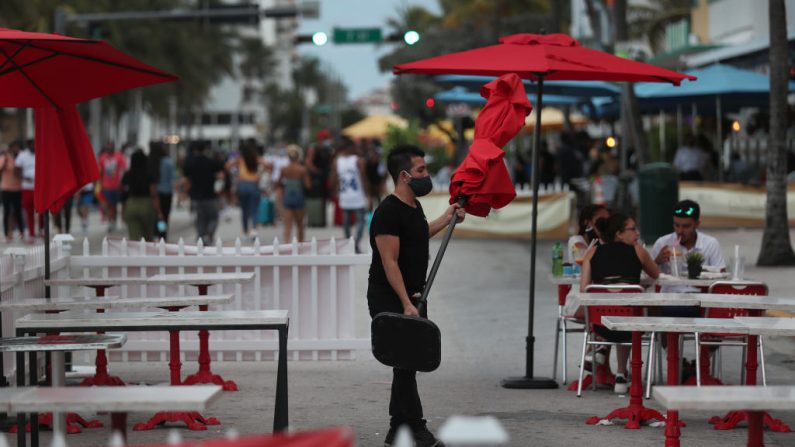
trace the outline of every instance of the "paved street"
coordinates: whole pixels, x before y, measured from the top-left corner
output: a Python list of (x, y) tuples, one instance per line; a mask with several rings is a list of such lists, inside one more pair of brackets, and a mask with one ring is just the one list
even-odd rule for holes
[[(585, 424), (585, 419), (627, 404), (627, 397), (615, 395), (612, 390), (586, 391), (581, 400), (564, 388), (540, 391), (503, 389), (498, 385), (502, 377), (524, 374), (524, 339), (527, 332), (529, 242), (500, 240), (454, 239), (449, 247), (430, 298), (430, 314), (443, 333), (443, 360), (440, 369), (430, 374), (421, 374), (418, 380), (429, 425), (434, 431), (449, 415), (495, 415), (510, 433), (512, 446), (569, 446), (585, 443), (596, 446), (657, 446), (663, 443), (663, 428), (644, 427), (640, 430), (624, 430), (622, 425), (593, 427)], [(353, 361), (327, 362), (289, 362), (290, 419), (293, 430), (305, 430), (334, 425), (348, 425), (354, 429), (360, 446), (381, 446), (387, 427), (387, 408), (391, 371), (377, 362), (366, 350)], [(268, 432), (272, 422), (276, 364), (270, 363), (223, 363), (213, 367), (227, 378), (237, 381), (243, 391), (226, 393), (207, 415), (220, 417), (222, 426), (210, 427), (211, 433), (178, 430), (184, 438), (202, 438), (232, 429), (242, 434)], [(554, 319), (556, 314), (555, 290), (547, 281), (551, 242), (539, 242), (536, 314), (536, 375), (551, 375)], [(683, 430), (683, 445), (714, 446), (745, 445), (746, 429), (718, 433), (707, 422), (709, 412), (686, 412), (681, 415), (688, 425)], [(768, 355), (768, 381), (772, 384), (790, 383), (795, 371), (795, 343), (785, 338), (765, 342)], [(130, 382), (165, 383), (168, 377), (167, 364), (116, 364), (111, 365), (114, 372)], [(795, 268), (758, 268), (748, 265), (747, 277), (764, 280), (770, 285), (771, 293), (785, 295), (795, 289)], [(748, 259), (755, 260), (761, 235), (759, 229), (710, 232), (721, 240), (725, 254), (730, 255), (736, 242), (741, 245)], [(69, 446), (99, 446), (108, 440), (107, 429), (91, 429), (82, 434), (68, 436)], [(365, 299), (367, 267), (363, 266), (357, 276), (360, 299), (358, 333), (365, 334), (369, 323)], [(724, 356), (724, 374), (732, 384), (739, 381), (739, 349)], [(148, 432), (130, 432), (132, 443), (164, 442), (167, 428)], [(188, 241), (194, 236), (186, 213), (177, 213), (171, 227)], [(229, 243), (240, 230), (236, 211), (232, 220), (223, 224), (219, 235)], [(766, 434), (767, 446), (795, 445), (795, 434)], [(576, 355), (581, 339), (573, 336), (570, 342), (569, 378), (576, 376)], [(309, 236), (328, 237), (342, 233), (340, 228), (309, 229)], [(269, 241), (281, 231), (275, 226), (260, 229), (262, 241)], [(795, 413), (775, 413), (787, 423), (795, 425)], [(100, 238), (103, 227), (92, 225), (91, 239)], [(143, 413), (130, 415), (131, 424), (147, 417)], [(693, 359), (692, 343), (685, 347), (686, 356)], [(192, 372), (194, 365), (188, 362), (184, 372)], [(437, 240), (431, 246), (433, 254), (438, 246)], [(648, 402), (651, 407), (660, 408), (653, 400)]]

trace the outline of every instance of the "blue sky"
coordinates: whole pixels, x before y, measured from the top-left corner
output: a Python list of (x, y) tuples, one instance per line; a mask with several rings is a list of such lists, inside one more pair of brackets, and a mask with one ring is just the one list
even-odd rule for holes
[[(318, 57), (338, 74), (349, 89), (349, 98), (354, 99), (375, 88), (386, 86), (393, 75), (389, 73), (380, 73), (377, 64), (378, 58), (389, 51), (395, 44), (359, 44), (337, 45), (330, 42), (321, 48), (310, 44), (304, 44), (299, 47), (299, 53)], [(433, 0), (320, 0), (320, 19), (304, 19), (298, 32), (302, 34), (310, 34), (316, 31), (323, 31), (330, 35), (334, 27), (344, 28), (359, 27), (381, 27), (382, 32), (386, 32), (386, 20), (396, 15), (396, 11), (403, 5), (419, 4), (438, 14), (438, 4)]]

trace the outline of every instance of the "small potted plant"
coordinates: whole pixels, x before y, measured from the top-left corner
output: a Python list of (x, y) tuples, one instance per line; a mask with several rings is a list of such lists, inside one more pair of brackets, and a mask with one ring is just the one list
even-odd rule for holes
[(688, 278), (695, 279), (699, 277), (702, 271), (702, 266), (704, 262), (704, 256), (702, 253), (695, 251), (691, 251), (686, 255), (686, 259), (688, 274)]

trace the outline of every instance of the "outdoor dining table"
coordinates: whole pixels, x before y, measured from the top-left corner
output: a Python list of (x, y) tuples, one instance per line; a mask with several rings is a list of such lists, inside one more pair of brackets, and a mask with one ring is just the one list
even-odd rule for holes
[[(46, 314), (30, 314), (16, 320), (17, 334), (21, 336), (30, 333), (78, 332), (93, 331), (120, 331), (124, 332), (209, 329), (220, 330), (276, 330), (278, 334), (278, 360), (274, 420), (273, 425), (274, 431), (282, 431), (288, 426), (287, 399), (287, 337), (289, 322), (286, 310), (269, 310), (267, 311), (220, 311), (146, 312), (119, 312), (100, 314), (89, 316), (78, 313)], [(192, 429), (205, 430), (207, 425), (195, 422), (204, 418), (196, 412), (160, 412), (169, 414), (163, 416), (162, 420), (182, 420)], [(149, 422), (136, 425), (135, 429), (151, 429), (154, 416)]]
[[(45, 280), (45, 286), (60, 286), (85, 287), (95, 289), (95, 297), (105, 297), (107, 289), (118, 286), (131, 285), (139, 285), (145, 283), (146, 278), (136, 278), (132, 277), (120, 278), (96, 277), (84, 277), (82, 278), (58, 278)], [(94, 376), (87, 378), (80, 384), (83, 386), (124, 386), (123, 380), (116, 376), (111, 376), (108, 372), (107, 363), (107, 357), (104, 350), (98, 350), (95, 361), (96, 370)], [(106, 309), (97, 308), (96, 313), (103, 313)]]
[[(30, 372), (30, 381), (33, 386), (38, 382), (38, 370), (36, 366), (36, 355), (40, 352), (46, 352), (51, 354), (51, 368), (50, 377), (52, 387), (65, 386), (64, 353), (73, 351), (118, 348), (124, 345), (127, 338), (126, 334), (100, 335), (56, 335), (0, 338), (0, 352), (17, 352), (16, 374), (18, 387), (25, 387), (25, 363), (24, 354), (29, 352)], [(103, 426), (98, 420), (87, 421), (76, 413), (71, 412), (65, 418), (59, 413), (42, 415), (37, 421), (52, 427), (55, 432), (77, 433), (81, 431), (74, 423), (93, 428)], [(37, 436), (37, 424), (31, 424), (32, 438)], [(24, 419), (18, 419), (17, 431), (24, 431), (19, 428), (24, 426)]]
[[(204, 273), (174, 274), (160, 274), (149, 277), (146, 283), (154, 285), (189, 285), (197, 287), (199, 295), (207, 295), (209, 286), (225, 284), (235, 284), (253, 279), (254, 272), (247, 272), (243, 273)], [(225, 380), (219, 375), (212, 373), (211, 368), (211, 359), (209, 351), (209, 333), (205, 328), (199, 331), (199, 342), (198, 371), (192, 375), (186, 377), (182, 384), (184, 385), (205, 384), (210, 383), (222, 386), (225, 391), (237, 391), (238, 387), (235, 382)], [(200, 311), (208, 311), (207, 305), (199, 305)]]
[[(633, 342), (636, 337), (640, 339), (642, 332), (662, 332), (667, 334), (667, 384), (673, 386), (679, 386), (679, 364), (680, 360), (679, 347), (679, 339), (680, 333), (704, 332), (727, 332), (744, 334), (748, 332), (744, 326), (732, 319), (708, 318), (658, 317), (629, 317), (607, 316), (602, 318), (602, 324), (610, 330), (633, 331)], [(678, 447), (680, 443), (680, 422), (678, 416), (678, 411), (669, 409), (665, 421), (665, 447)], [(636, 351), (633, 343), (633, 365), (632, 390), (637, 405), (638, 400), (642, 401), (642, 387), (640, 380), (642, 373), (639, 364), (636, 372), (634, 365)], [(751, 363), (750, 342), (749, 340), (749, 350), (748, 363)], [(640, 357), (640, 348), (638, 344), (638, 357)], [(638, 381), (637, 390), (635, 386), (636, 377)], [(756, 360), (754, 356), (754, 365)]]
[[(120, 433), (126, 445), (127, 420), (127, 412), (162, 410), (178, 410), (203, 411), (221, 395), (221, 388), (215, 385), (188, 388), (151, 386), (107, 387), (42, 387), (8, 388), (0, 390), (0, 408), (10, 412), (15, 412), (24, 420), (26, 413), (30, 413), (34, 422), (36, 413), (44, 411), (62, 411), (66, 409), (89, 412), (110, 412), (112, 429)], [(38, 447), (38, 431), (31, 430), (31, 447)], [(26, 447), (24, 431), (17, 435), (17, 447)]]
[(764, 445), (763, 420), (766, 411), (777, 410), (795, 410), (795, 386), (771, 386), (760, 388), (753, 388), (738, 386), (711, 386), (699, 387), (696, 391), (683, 387), (671, 387), (666, 386), (655, 388), (653, 397), (669, 409), (684, 410), (726, 410), (733, 411), (741, 407), (748, 415), (748, 430), (747, 447), (760, 447)]

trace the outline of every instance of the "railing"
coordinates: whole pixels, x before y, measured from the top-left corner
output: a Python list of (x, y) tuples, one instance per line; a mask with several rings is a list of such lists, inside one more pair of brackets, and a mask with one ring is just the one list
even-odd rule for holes
[[(370, 263), (369, 256), (355, 254), (352, 240), (313, 240), (307, 243), (280, 244), (275, 238), (272, 245), (260, 246), (258, 239), (251, 246), (243, 246), (238, 238), (232, 247), (194, 245), (138, 242), (104, 239), (99, 254), (92, 254), (88, 240), (84, 240), (81, 255), (72, 254), (73, 248), (68, 241), (53, 244), (52, 277), (146, 278), (155, 274), (171, 273), (254, 272), (254, 280), (232, 285), (210, 286), (209, 294), (232, 293), (233, 302), (216, 309), (235, 310), (287, 309), (290, 316), (288, 349), (293, 360), (352, 359), (356, 350), (369, 348), (369, 336), (356, 337), (356, 313), (364, 304), (364, 291), (356, 289), (356, 270)], [(0, 257), (3, 298), (30, 296), (43, 297), (43, 248), (17, 249), (19, 254)], [(222, 331), (212, 334), (210, 346), (216, 361), (257, 361), (274, 359), (278, 341), (270, 331)], [(124, 349), (109, 352), (113, 361), (163, 361), (167, 360), (168, 334), (156, 332), (130, 334)], [(142, 284), (109, 288), (106, 295), (125, 297), (146, 297), (198, 293), (192, 286), (155, 286)], [(198, 340), (195, 333), (183, 332), (181, 336), (184, 360), (194, 359), (198, 352)], [(91, 297), (94, 292), (87, 288), (61, 287), (52, 287), (52, 297), (80, 296)], [(3, 336), (13, 334), (13, 321), (21, 315), (3, 315)]]

